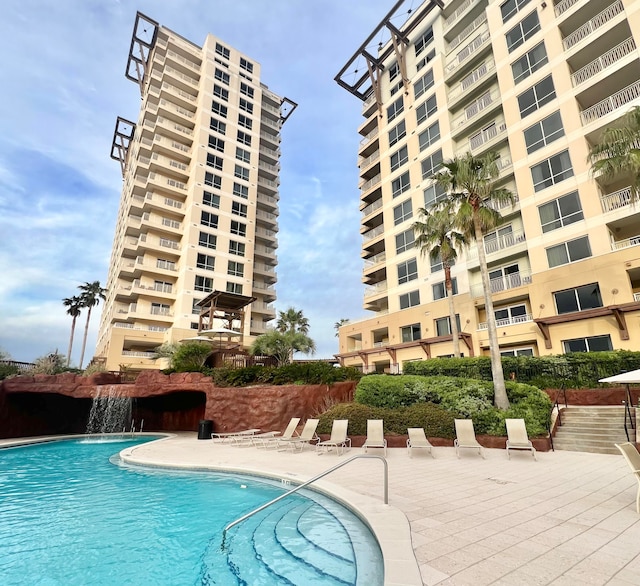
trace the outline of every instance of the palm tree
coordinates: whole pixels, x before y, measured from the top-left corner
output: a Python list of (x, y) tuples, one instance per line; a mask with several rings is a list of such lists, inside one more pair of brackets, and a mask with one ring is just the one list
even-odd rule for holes
[(456, 210), (455, 220), (458, 229), (476, 242), (484, 295), (494, 389), (494, 400), (496, 407), (506, 410), (510, 407), (506, 391), (499, 347), (495, 317), (483, 238), (483, 234), (501, 223), (502, 217), (496, 209), (507, 203), (513, 203), (514, 197), (510, 191), (496, 186), (499, 173), (497, 162), (499, 155), (493, 152), (476, 158), (470, 153), (442, 163), (441, 170), (433, 177), (439, 185), (448, 192), (448, 199)]
[(276, 324), (276, 329), (282, 333), (289, 332), (298, 332), (307, 335), (309, 331), (309, 323), (307, 318), (303, 314), (302, 310), (297, 311), (294, 307), (289, 307), (286, 312), (280, 311), (278, 320)]
[(68, 308), (66, 312), (68, 315), (72, 316), (72, 321), (69, 344), (68, 348), (66, 366), (69, 367), (71, 358), (74, 335), (77, 317), (79, 317), (84, 306), (81, 296), (72, 296), (74, 297), (62, 299), (63, 305)]
[(640, 105), (628, 112), (622, 119), (623, 125), (616, 127), (610, 126), (603, 132), (600, 142), (592, 147), (589, 154), (589, 159), (592, 166), (593, 175), (602, 175), (604, 179), (610, 179), (620, 176), (631, 176), (631, 197), (633, 202), (640, 194)]
[(467, 246), (468, 242), (466, 236), (455, 229), (453, 209), (448, 204), (432, 207), (428, 210), (421, 208), (417, 211), (421, 221), (413, 223), (413, 230), (416, 235), (415, 246), (419, 248), (422, 256), (429, 254), (432, 261), (441, 260), (445, 275), (445, 286), (449, 307), (450, 321), (454, 356), (460, 356), (459, 339), (459, 334), (453, 298), (453, 291), (451, 275), (451, 268), (457, 258), (458, 251)]
[(99, 304), (100, 299), (105, 300), (106, 289), (102, 287), (99, 281), (92, 282), (87, 282), (77, 287), (82, 291), (80, 297), (82, 301), (81, 307), (88, 309), (87, 318), (85, 326), (82, 348), (79, 366), (81, 370), (83, 362), (89, 325), (91, 316), (92, 308)]
[(342, 318), (335, 322), (334, 327), (336, 331), (336, 332), (335, 336), (338, 337), (339, 335), (339, 328), (349, 323), (351, 321), (347, 318)]
[(278, 366), (282, 366), (292, 362), (294, 352), (298, 351), (307, 354), (314, 354), (316, 347), (314, 341), (305, 334), (301, 332), (288, 331), (282, 332), (276, 329), (273, 329), (257, 337), (250, 349), (251, 355), (263, 355), (275, 357)]

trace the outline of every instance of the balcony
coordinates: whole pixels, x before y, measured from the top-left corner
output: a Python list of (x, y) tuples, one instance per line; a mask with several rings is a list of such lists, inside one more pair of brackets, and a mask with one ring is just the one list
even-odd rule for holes
[(261, 118), (260, 123), (277, 131), (280, 132), (281, 126), (281, 124), (265, 118)]
[(572, 74), (571, 78), (574, 87), (579, 85), (587, 81), (601, 72), (610, 67), (625, 57), (635, 52), (636, 46), (633, 37), (629, 38)]
[(368, 166), (380, 159), (380, 151), (378, 150), (371, 155), (367, 157), (361, 157), (358, 165), (361, 170), (365, 170)]
[(366, 135), (360, 140), (360, 146), (362, 147), (369, 143), (370, 142), (375, 138), (378, 136), (379, 132), (378, 128), (376, 127)]
[(565, 51), (570, 49), (593, 34), (596, 30), (606, 24), (618, 15), (625, 11), (621, 0), (617, 0), (608, 7), (567, 36), (563, 38), (563, 44)]
[(487, 240), (485, 239), (484, 245), (486, 254), (492, 254), (511, 247), (523, 242), (525, 242), (525, 236), (523, 231), (515, 231)]
[(494, 123), (489, 125), (469, 138), (468, 144), (468, 148), (471, 152), (482, 150), (491, 143), (494, 143), (496, 138), (506, 135), (506, 123), (503, 121), (497, 121)]
[(155, 185), (160, 188), (171, 188), (182, 191), (185, 191), (187, 188), (186, 184), (184, 183), (168, 177), (157, 173), (149, 173), (147, 180), (147, 184)]
[(272, 259), (275, 259), (276, 255), (276, 248), (262, 245), (256, 245), (254, 249), (254, 253), (256, 256), (260, 256)]
[(479, 54), (481, 50), (490, 46), (491, 36), (489, 31), (486, 25), (482, 25), (482, 30), (478, 32), (477, 36), (456, 53), (453, 58), (447, 59), (447, 64), (445, 68), (445, 74), (448, 76), (459, 70), (464, 65), (469, 62), (470, 62), (471, 58)]
[(609, 194), (601, 195), (600, 198), (603, 212), (609, 212), (632, 205), (633, 197), (631, 187), (629, 186)]
[(636, 81), (618, 92), (591, 107), (586, 109), (581, 112), (581, 118), (583, 126), (595, 121), (623, 107), (640, 97), (640, 81)]
[(270, 180), (259, 176), (257, 181), (258, 185), (273, 193), (277, 193), (278, 191), (279, 183), (276, 181)]
[(265, 194), (258, 190), (257, 197), (257, 203), (266, 207), (273, 209), (277, 209), (278, 205), (278, 198), (270, 195)]
[(556, 18), (562, 14), (567, 11), (570, 7), (577, 3), (580, 0), (562, 0), (554, 7)]
[(484, 81), (490, 79), (496, 70), (495, 61), (492, 57), (483, 63), (460, 81), (457, 85), (451, 88), (448, 95), (449, 108), (455, 105), (455, 101), (466, 96)]
[[(496, 320), (496, 327), (504, 327), (533, 321), (533, 316), (529, 314), (517, 316), (501, 319)], [(488, 322), (483, 322), (478, 324), (478, 330), (480, 331), (488, 329)]]
[(174, 51), (168, 50), (166, 54), (168, 58), (177, 62), (185, 66), (194, 72), (199, 73), (201, 68), (200, 65), (193, 62), (180, 55)]
[(384, 234), (384, 225), (380, 225), (373, 229), (366, 232), (362, 234), (363, 242), (367, 242)]
[(459, 46), (464, 40), (487, 21), (486, 13), (485, 15), (484, 13), (479, 16), (471, 23), (466, 27), (450, 42), (448, 47), (448, 51), (452, 50)]
[(464, 114), (456, 118), (452, 124), (452, 133), (458, 133), (465, 128), (466, 128), (468, 124), (483, 113), (490, 110), (492, 106), (500, 106), (501, 104), (500, 93), (498, 89), (492, 89), (470, 104), (465, 109)]
[(377, 174), (377, 175), (368, 180), (361, 184), (360, 188), (362, 193), (364, 193), (377, 185), (381, 182), (381, 174)]
[(383, 206), (383, 202), (382, 199), (379, 199), (363, 208), (362, 213), (362, 217), (364, 218), (369, 215)]
[(260, 131), (259, 136), (263, 139), (267, 141), (271, 144), (275, 146), (276, 149), (279, 149), (280, 140), (280, 136), (279, 135), (275, 135), (264, 131)]
[(142, 358), (152, 360), (156, 358), (157, 354), (154, 352), (136, 351), (126, 350), (122, 350), (121, 354), (124, 356)]
[(365, 270), (370, 268), (385, 261), (386, 259), (386, 251), (377, 254), (364, 260), (364, 264)]
[(447, 30), (453, 26), (474, 2), (474, 0), (465, 0), (455, 11), (455, 12), (448, 17), (445, 21), (443, 25), (443, 30)]
[(632, 247), (640, 245), (640, 235), (637, 235), (630, 238), (618, 241), (612, 242), (612, 250), (614, 251)]
[(365, 287), (364, 296), (365, 298), (374, 296), (387, 291), (387, 280), (379, 282), (373, 285), (369, 285)]
[(164, 81), (161, 85), (161, 96), (163, 93), (169, 96), (178, 97), (187, 102), (192, 103), (196, 102), (197, 98), (196, 96), (168, 82)]
[(265, 146), (260, 145), (259, 148), (259, 152), (265, 155), (274, 161), (277, 162), (281, 153), (279, 149), (272, 149)]
[(372, 113), (370, 110), (376, 103), (375, 91), (364, 100), (362, 110), (362, 115), (367, 116)]
[[(531, 276), (530, 271), (519, 271), (521, 272), (514, 273), (498, 278), (490, 280), (490, 290), (491, 294), (494, 294), (531, 284)], [(475, 298), (484, 296), (484, 292), (482, 284), (471, 285), (471, 295)]]
[(170, 209), (173, 213), (177, 213), (176, 210), (181, 210), (183, 207), (183, 202), (151, 192), (147, 192), (145, 198), (144, 208), (153, 208), (164, 211)]

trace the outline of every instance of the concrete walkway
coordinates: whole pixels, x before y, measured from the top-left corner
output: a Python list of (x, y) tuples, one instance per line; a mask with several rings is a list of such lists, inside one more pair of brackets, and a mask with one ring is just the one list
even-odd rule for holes
[[(385, 553), (385, 584), (419, 584), (449, 586), (480, 585), (640, 585), (640, 517), (635, 511), (636, 482), (622, 456), (570, 452), (540, 453), (536, 463), (529, 453), (514, 453), (509, 461), (504, 450), (485, 450), (486, 461), (469, 451), (457, 459), (453, 447), (434, 448), (435, 458), (417, 451), (411, 459), (405, 449), (388, 449), (390, 507), (382, 505), (383, 467), (378, 460), (357, 460), (317, 483), (320, 488), (348, 502), (369, 519)], [(258, 473), (301, 482), (363, 450), (354, 449), (342, 456), (332, 454), (317, 456), (310, 448), (301, 453), (269, 451), (252, 447), (237, 447), (197, 439), (190, 433), (128, 449), (126, 460), (147, 464), (223, 469)]]

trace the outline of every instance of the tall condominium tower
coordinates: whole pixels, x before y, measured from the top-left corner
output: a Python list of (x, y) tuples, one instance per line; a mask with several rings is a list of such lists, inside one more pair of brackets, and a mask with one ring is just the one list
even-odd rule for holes
[(123, 365), (132, 369), (159, 368), (152, 350), (165, 342), (175, 342), (196, 336), (201, 329), (227, 327), (241, 332), (241, 336), (223, 339), (242, 351), (275, 315), (275, 296), (280, 142), (280, 128), (295, 107), (295, 103), (270, 91), (261, 81), (261, 65), (209, 34), (202, 48), (138, 12), (135, 22), (125, 77), (138, 84), (142, 99), (137, 123), (118, 117), (111, 156), (122, 164), (123, 184), (96, 355), (111, 371)]
[[(622, 117), (640, 102), (640, 0), (427, 0), (420, 5), (400, 0), (335, 78), (339, 84), (363, 101), (359, 159), (364, 305), (375, 316), (340, 328), (340, 361), (370, 371), (401, 371), (403, 362), (452, 355), (453, 349), (442, 263), (415, 249), (413, 227), (419, 209), (439, 200), (444, 195), (430, 178), (443, 161), (466, 154), (498, 154), (499, 184), (516, 194), (516, 203), (502, 208), (503, 225), (483, 236), (500, 347), (502, 355), (543, 355), (602, 350), (640, 348), (640, 205), (632, 203), (629, 178), (593, 176), (587, 154), (608, 126), (622, 124)], [(460, 324), (460, 347), (466, 357), (488, 354), (487, 318), (477, 254), (474, 243), (453, 266), (455, 312)]]

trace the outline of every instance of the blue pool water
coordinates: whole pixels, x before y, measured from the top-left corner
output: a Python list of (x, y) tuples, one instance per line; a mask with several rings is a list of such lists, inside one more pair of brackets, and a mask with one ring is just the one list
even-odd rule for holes
[(373, 536), (359, 520), (332, 501), (311, 492), (293, 495), (229, 531), (226, 550), (221, 550), (222, 528), (229, 522), (281, 494), (285, 489), (277, 483), (236, 475), (139, 468), (121, 465), (113, 455), (137, 442), (86, 442), (64, 441), (0, 450), (0, 582), (3, 586), (24, 585), (135, 586), (316, 584), (329, 585), (357, 584), (371, 586), (382, 584), (383, 568), (379, 548)]

